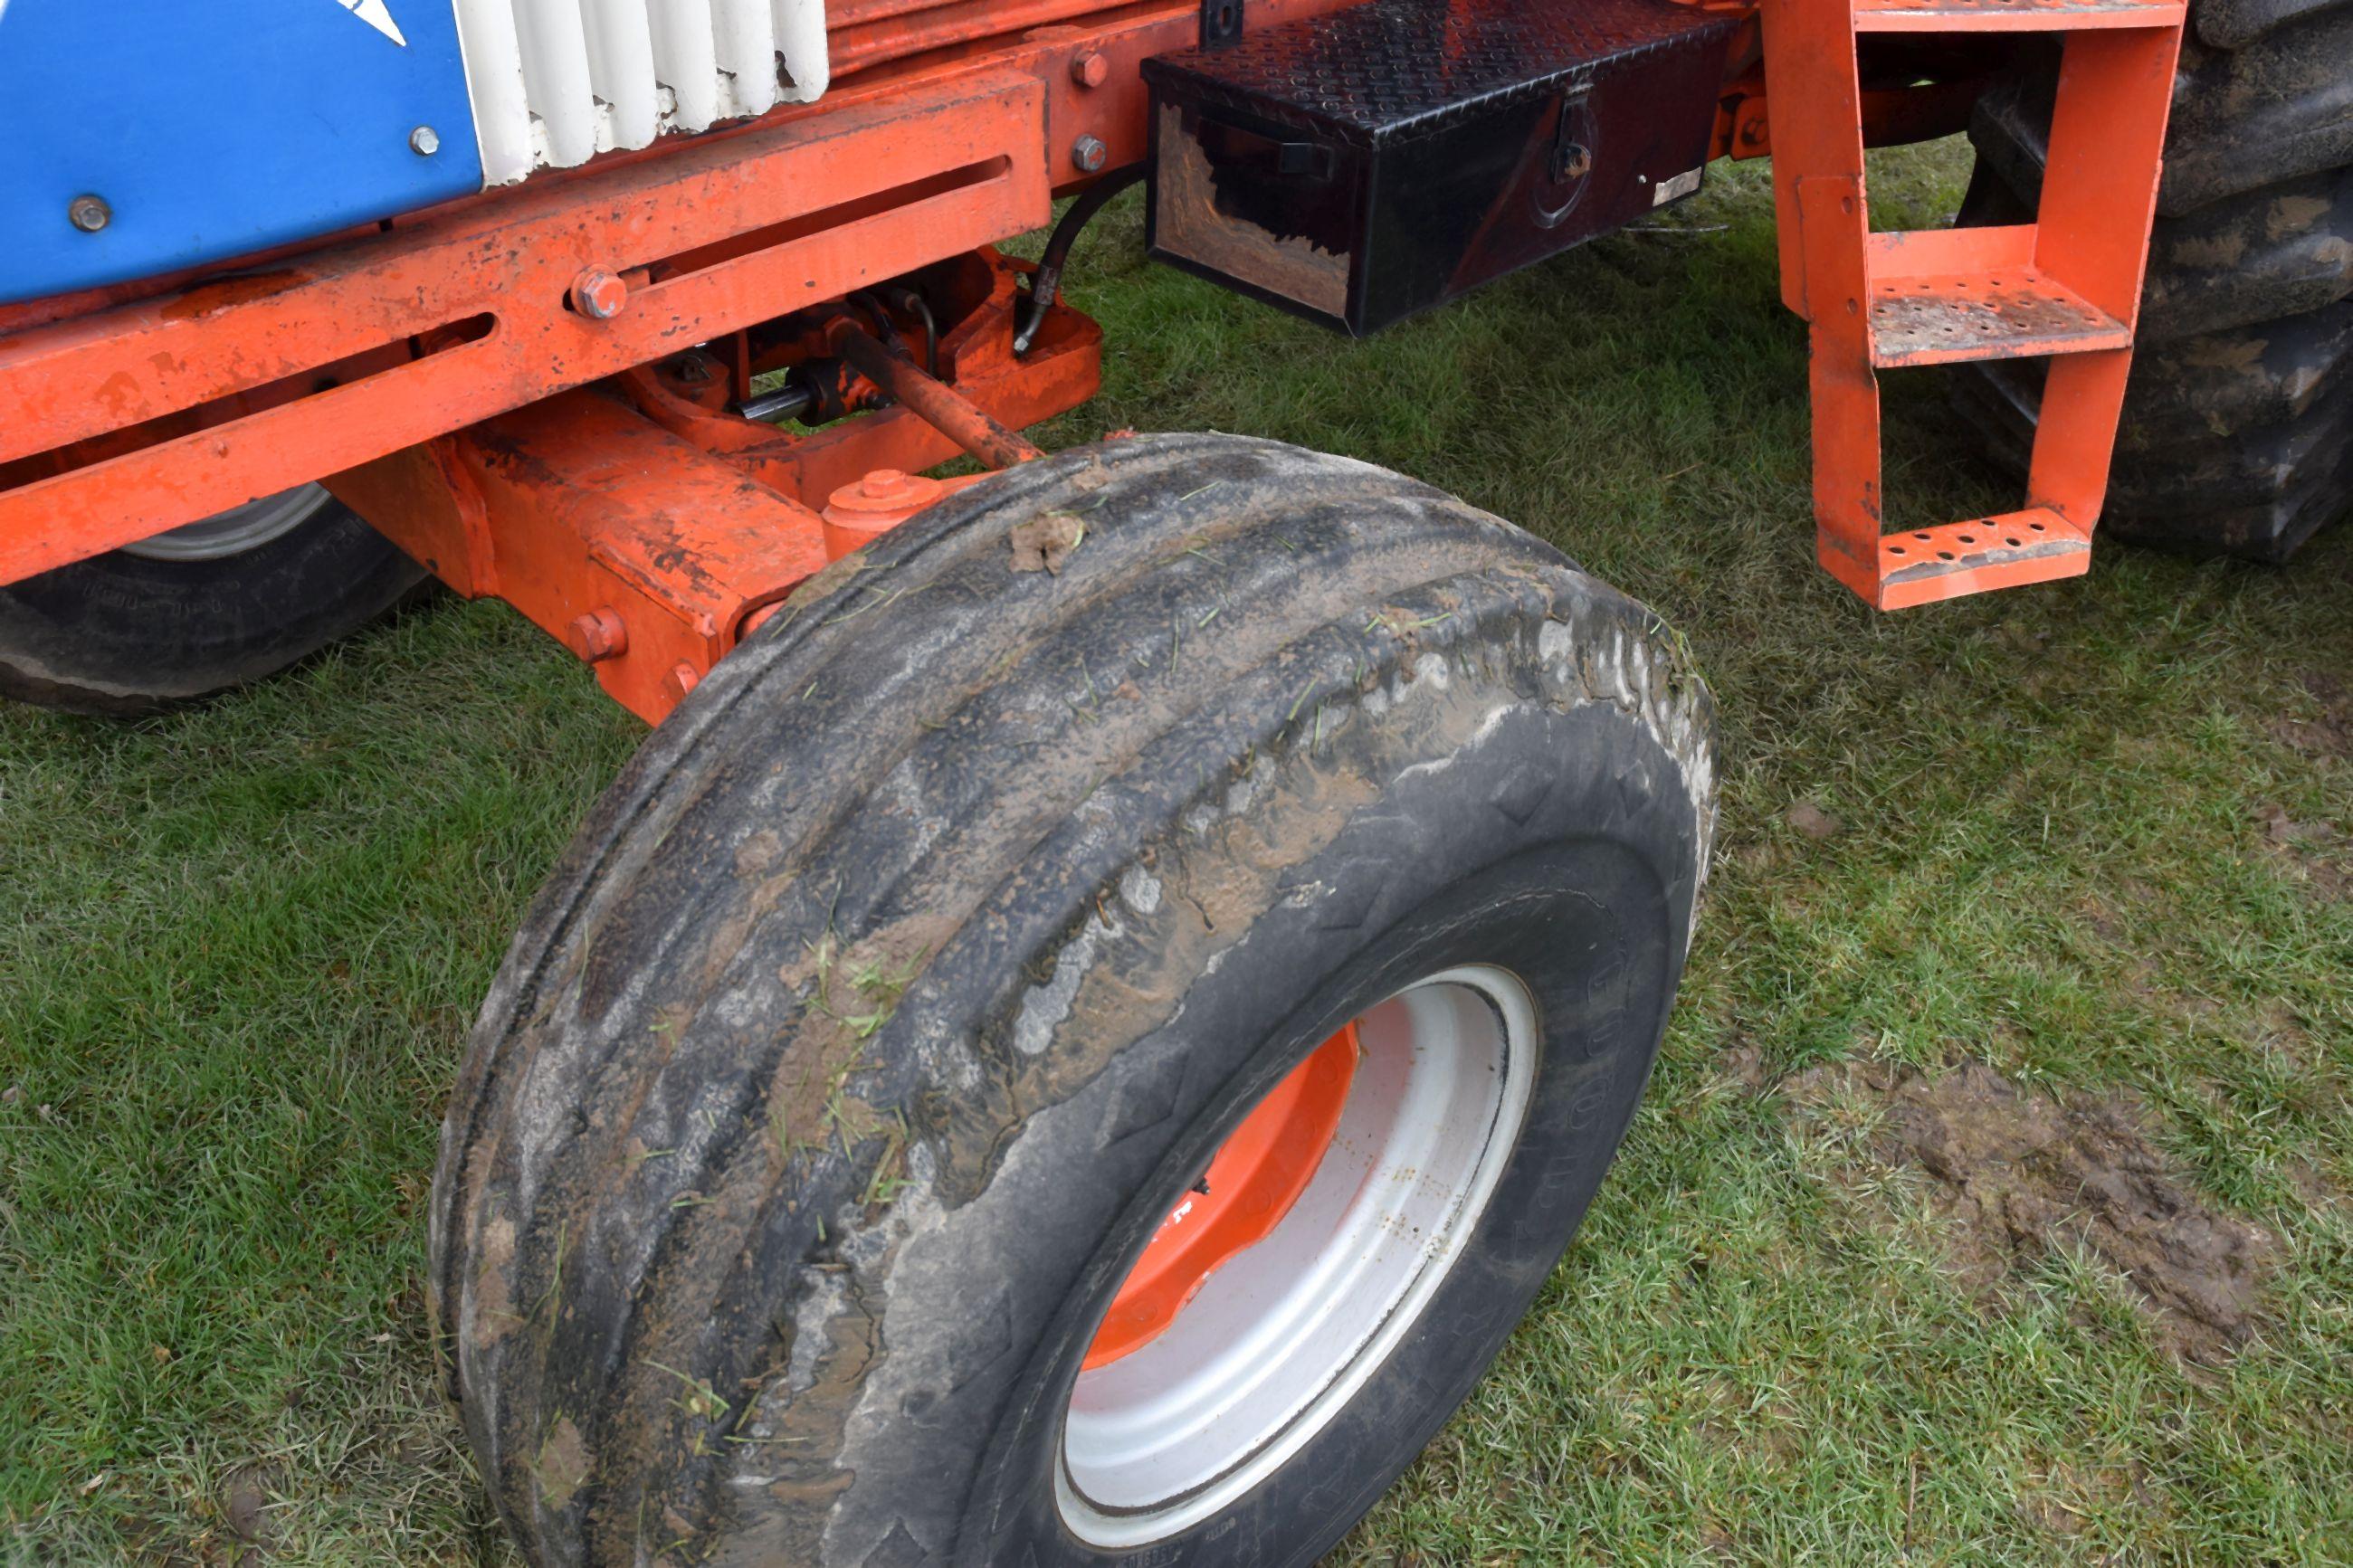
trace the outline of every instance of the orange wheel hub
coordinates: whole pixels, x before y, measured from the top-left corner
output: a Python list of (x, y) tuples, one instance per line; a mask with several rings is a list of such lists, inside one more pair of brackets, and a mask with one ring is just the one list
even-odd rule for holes
[(1161, 1334), (1216, 1269), (1272, 1232), (1310, 1183), (1336, 1131), (1361, 1052), (1354, 1022), (1334, 1035), (1271, 1091), (1220, 1145), (1200, 1181), (1169, 1212), (1122, 1284), (1082, 1364), (1092, 1371), (1134, 1352)]

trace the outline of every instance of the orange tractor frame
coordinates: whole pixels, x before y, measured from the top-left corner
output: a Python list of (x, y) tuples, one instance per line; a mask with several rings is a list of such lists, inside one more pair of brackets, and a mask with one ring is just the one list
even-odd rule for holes
[[(1134, 169), (1148, 154), (1147, 98), (1138, 63), (1196, 40), (1196, 5), (1042, 0), (930, 6), (850, 0), (829, 18), (834, 87), (820, 100), (694, 140), (647, 149), (220, 269), (0, 309), (0, 583), (63, 566), (306, 481), (319, 480), (460, 595), (502, 596), (592, 664), (609, 694), (655, 722), (776, 604), (843, 550), (942, 492), (900, 479), (965, 452), (995, 468), (1035, 454), (1010, 430), (1075, 407), (1099, 384), (1100, 332), (1051, 298), (1016, 353), (1028, 266), (991, 247), (1051, 220), (1053, 200)], [(1786, 298), (1812, 321), (1817, 507), (1823, 565), (1886, 608), (2082, 572), (2105, 488), (2147, 239), (2181, 5), (2097, 0), (1773, 0), (1763, 10), (1706, 0), (1738, 19), (1710, 155), (1750, 158), (1776, 152)], [(1912, 237), (1869, 234), (1862, 149), (1957, 130), (1978, 88), (1968, 34), (2073, 29), (2043, 224)], [(1883, 540), (1878, 486), (1877, 368), (2061, 353), (2024, 510)], [(764, 373), (820, 358), (837, 366), (828, 413), (864, 416), (798, 435), (735, 414)], [(1894, 89), (1860, 88), (1856, 35), (1948, 33), (1956, 65)], [(1337, 9), (1332, 0), (1250, 0), (1252, 28)], [(929, 299), (884, 285), (922, 271)]]

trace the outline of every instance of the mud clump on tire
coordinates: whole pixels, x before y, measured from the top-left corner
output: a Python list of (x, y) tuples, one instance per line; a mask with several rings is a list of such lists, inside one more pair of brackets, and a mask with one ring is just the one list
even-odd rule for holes
[(1883, 1166), (1923, 1172), (1955, 1271), (1981, 1297), (1992, 1298), (2009, 1279), (2054, 1250), (2084, 1247), (2126, 1276), (2152, 1319), (2160, 1342), (2187, 1359), (2212, 1363), (2242, 1345), (2260, 1325), (2263, 1287), (2277, 1258), (2278, 1245), (2264, 1230), (2207, 1205), (2177, 1176), (2140, 1131), (2127, 1103), (2114, 1100), (2061, 1099), (2022, 1089), (1986, 1065), (1970, 1061), (1933, 1078), (1897, 1063), (1848, 1062), (1809, 1068), (1783, 1084), (1793, 1119), (1802, 1125), (1827, 1123), (1843, 1108), (1864, 1110), (1863, 1156)]

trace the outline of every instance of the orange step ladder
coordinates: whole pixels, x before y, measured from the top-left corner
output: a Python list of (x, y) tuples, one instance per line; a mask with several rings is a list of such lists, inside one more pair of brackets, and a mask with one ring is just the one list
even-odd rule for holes
[[(2186, 7), (2179, 0), (1763, 0), (1766, 69), (1784, 303), (1810, 321), (1814, 503), (1821, 566), (1883, 611), (2084, 574), (2107, 485), (2155, 208), (2166, 124)], [(1981, 33), (1990, 31), (2064, 34), (2063, 55), (2036, 222), (1973, 229), (1873, 233), (1866, 197), (1856, 38), (1869, 33)], [(2051, 357), (2021, 510), (1883, 535), (1879, 370), (2031, 356)]]

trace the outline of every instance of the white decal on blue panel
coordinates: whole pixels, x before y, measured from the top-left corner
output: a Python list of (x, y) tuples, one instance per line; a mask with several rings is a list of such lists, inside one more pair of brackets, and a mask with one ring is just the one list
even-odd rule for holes
[(389, 13), (385, 0), (338, 0), (339, 4), (397, 45), (406, 47), (407, 41)]

